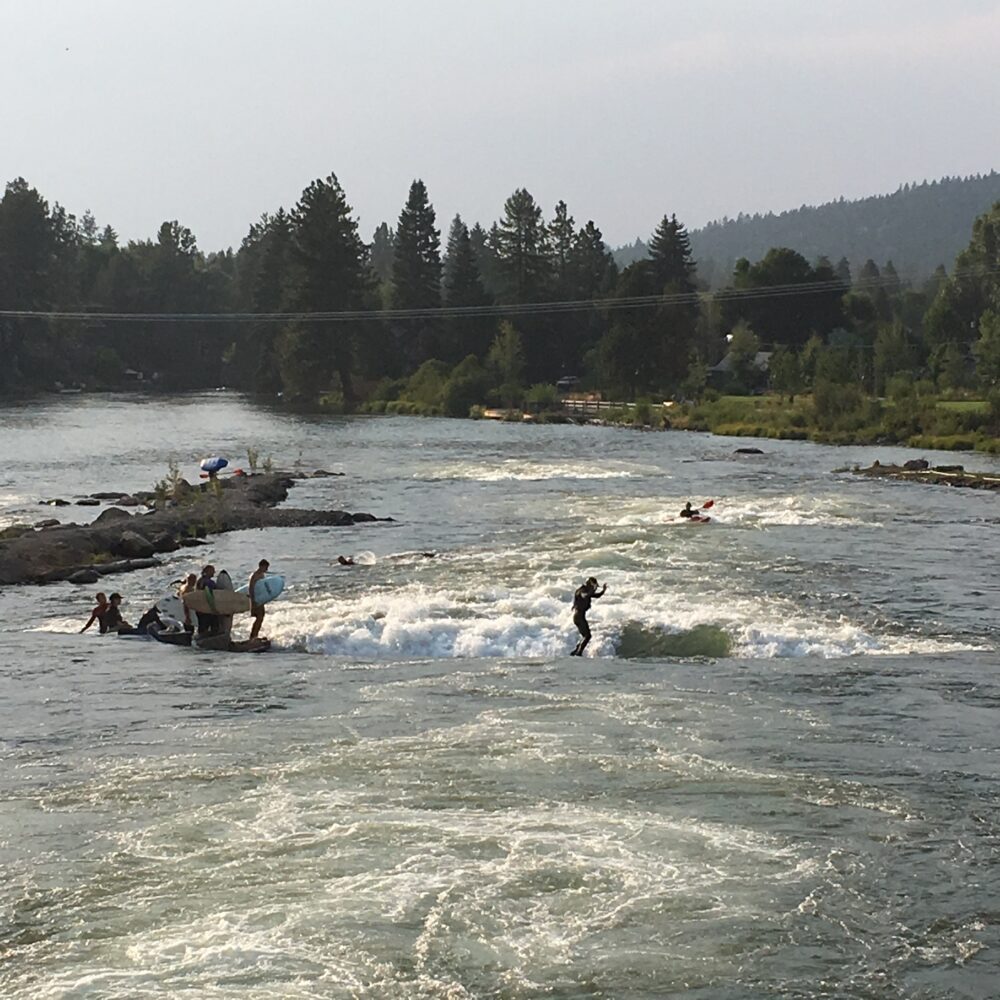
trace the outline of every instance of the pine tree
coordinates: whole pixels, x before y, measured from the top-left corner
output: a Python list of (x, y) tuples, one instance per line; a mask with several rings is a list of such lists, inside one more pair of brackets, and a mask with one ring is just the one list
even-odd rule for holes
[(551, 265), (553, 295), (556, 300), (564, 300), (572, 297), (572, 278), (571, 271), (572, 259), (576, 238), (574, 219), (569, 214), (565, 201), (559, 201), (556, 206), (553, 220), (548, 224), (547, 231)]
[(542, 222), (542, 211), (528, 191), (522, 188), (515, 191), (505, 202), (503, 218), (498, 227), (495, 246), (498, 254), (505, 301), (513, 303), (539, 302), (544, 296), (549, 272), (547, 232)]
[[(400, 215), (396, 231), (392, 278), (392, 306), (396, 309), (433, 309), (441, 306), (441, 286), (440, 233), (435, 227), (435, 212), (429, 202), (425, 185), (419, 178), (412, 183), (407, 202)], [(440, 322), (436, 319), (407, 320), (400, 329), (403, 342), (412, 361), (420, 362), (439, 356)]]
[(472, 245), (472, 252), (475, 254), (480, 276), (483, 280), (483, 287), (491, 299), (496, 299), (500, 294), (503, 284), (503, 280), (500, 274), (500, 260), (497, 254), (497, 244), (500, 238), (500, 227), (494, 222), (488, 232), (477, 222), (469, 231), (469, 241)]
[(395, 249), (395, 232), (383, 221), (374, 231), (369, 251), (372, 270), (379, 280), (386, 283), (391, 282)]
[(852, 283), (852, 275), (849, 261), (847, 260), (846, 256), (842, 256), (835, 267), (835, 273), (838, 279), (844, 284), (849, 287)]
[[(314, 180), (303, 192), (291, 215), (289, 305), (297, 312), (334, 312), (364, 308), (370, 280), (366, 248), (358, 234), (357, 224), (340, 183), (333, 173), (325, 179)], [(349, 323), (338, 322), (322, 325), (312, 322), (287, 329), (282, 339), (282, 364), (283, 380), (291, 394), (302, 396), (315, 394), (324, 388), (331, 371), (337, 371), (345, 400), (350, 404), (354, 398), (352, 374), (354, 360), (356, 331)]]
[(654, 283), (660, 290), (670, 286), (673, 292), (692, 292), (695, 288), (694, 278), (696, 267), (692, 254), (690, 239), (684, 226), (677, 220), (676, 215), (664, 216), (649, 242), (649, 269)]
[[(444, 292), (448, 306), (458, 308), (482, 306), (489, 304), (490, 300), (483, 286), (469, 231), (460, 216), (455, 216), (450, 229), (444, 273)], [(446, 360), (458, 360), (470, 354), (482, 356), (489, 344), (492, 333), (492, 320), (488, 317), (466, 316), (450, 317), (446, 325), (448, 330)]]

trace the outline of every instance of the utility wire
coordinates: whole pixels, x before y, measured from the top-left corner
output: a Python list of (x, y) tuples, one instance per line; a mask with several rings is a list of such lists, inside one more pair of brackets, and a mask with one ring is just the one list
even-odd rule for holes
[[(902, 286), (900, 278), (880, 276), (854, 282), (848, 285), (839, 279), (743, 288), (727, 288), (711, 293), (697, 291), (608, 299), (590, 299), (458, 307), (450, 306), (415, 309), (311, 311), (259, 313), (245, 312), (215, 313), (134, 313), (75, 310), (0, 310), (0, 318), (19, 319), (38, 319), (111, 323), (136, 323), (179, 324), (202, 323), (237, 324), (379, 322), (395, 322), (437, 319), (549, 315), (588, 311), (606, 312), (694, 304), (705, 300), (727, 302), (786, 298)], [(978, 277), (1000, 274), (999, 267), (969, 269), (953, 272), (952, 278)]]

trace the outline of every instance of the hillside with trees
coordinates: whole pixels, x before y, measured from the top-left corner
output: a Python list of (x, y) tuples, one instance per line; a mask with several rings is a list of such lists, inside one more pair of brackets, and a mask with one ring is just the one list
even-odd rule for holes
[[(702, 280), (716, 288), (724, 284), (739, 258), (760, 259), (773, 247), (789, 247), (811, 261), (823, 256), (835, 262), (843, 258), (855, 272), (868, 260), (892, 261), (900, 276), (917, 281), (927, 279), (939, 265), (948, 265), (966, 243), (974, 219), (1000, 199), (1000, 173), (993, 171), (987, 174), (902, 185), (896, 192), (852, 201), (842, 199), (818, 206), (806, 206), (779, 213), (741, 214), (735, 219), (724, 218), (689, 233)], [(646, 255), (648, 249), (642, 239), (615, 250), (616, 262), (622, 267)]]

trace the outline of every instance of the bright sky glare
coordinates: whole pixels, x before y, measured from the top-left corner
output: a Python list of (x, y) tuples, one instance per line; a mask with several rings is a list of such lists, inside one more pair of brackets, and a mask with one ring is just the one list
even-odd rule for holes
[(565, 199), (579, 224), (593, 218), (613, 245), (648, 235), (663, 214), (674, 212), (691, 228), (723, 216), (891, 191), (903, 182), (1000, 168), (1000, 72), (1000, 4), (995, 0), (843, 0), (822, 4), (790, 0), (653, 0), (367, 0), (171, 0), (170, 4), (127, 0), (4, 0), (0, 15), (0, 182), (21, 176), (78, 215), (88, 208), (127, 239), (152, 237), (163, 219), (178, 219), (193, 230), (205, 251), (237, 245), (260, 213), (291, 206), (311, 179), (336, 172), (368, 238), (382, 219), (394, 224), (414, 176), (425, 180), (443, 231), (454, 214), (490, 225), (515, 187), (528, 187), (550, 217), (556, 200)]

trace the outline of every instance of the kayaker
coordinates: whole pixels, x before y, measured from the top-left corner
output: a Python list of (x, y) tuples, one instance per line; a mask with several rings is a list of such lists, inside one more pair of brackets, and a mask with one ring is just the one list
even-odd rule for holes
[(697, 516), (697, 511), (693, 508), (692, 504), (689, 500), (685, 505), (684, 509), (682, 509), (679, 515), (682, 518), (691, 518)]
[(596, 578), (591, 577), (575, 591), (573, 603), (573, 621), (581, 635), (581, 639), (570, 655), (581, 656), (591, 638), (591, 631), (585, 614), (590, 610), (592, 600), (603, 597), (607, 588), (605, 583), (600, 591), (597, 590), (598, 582)]

